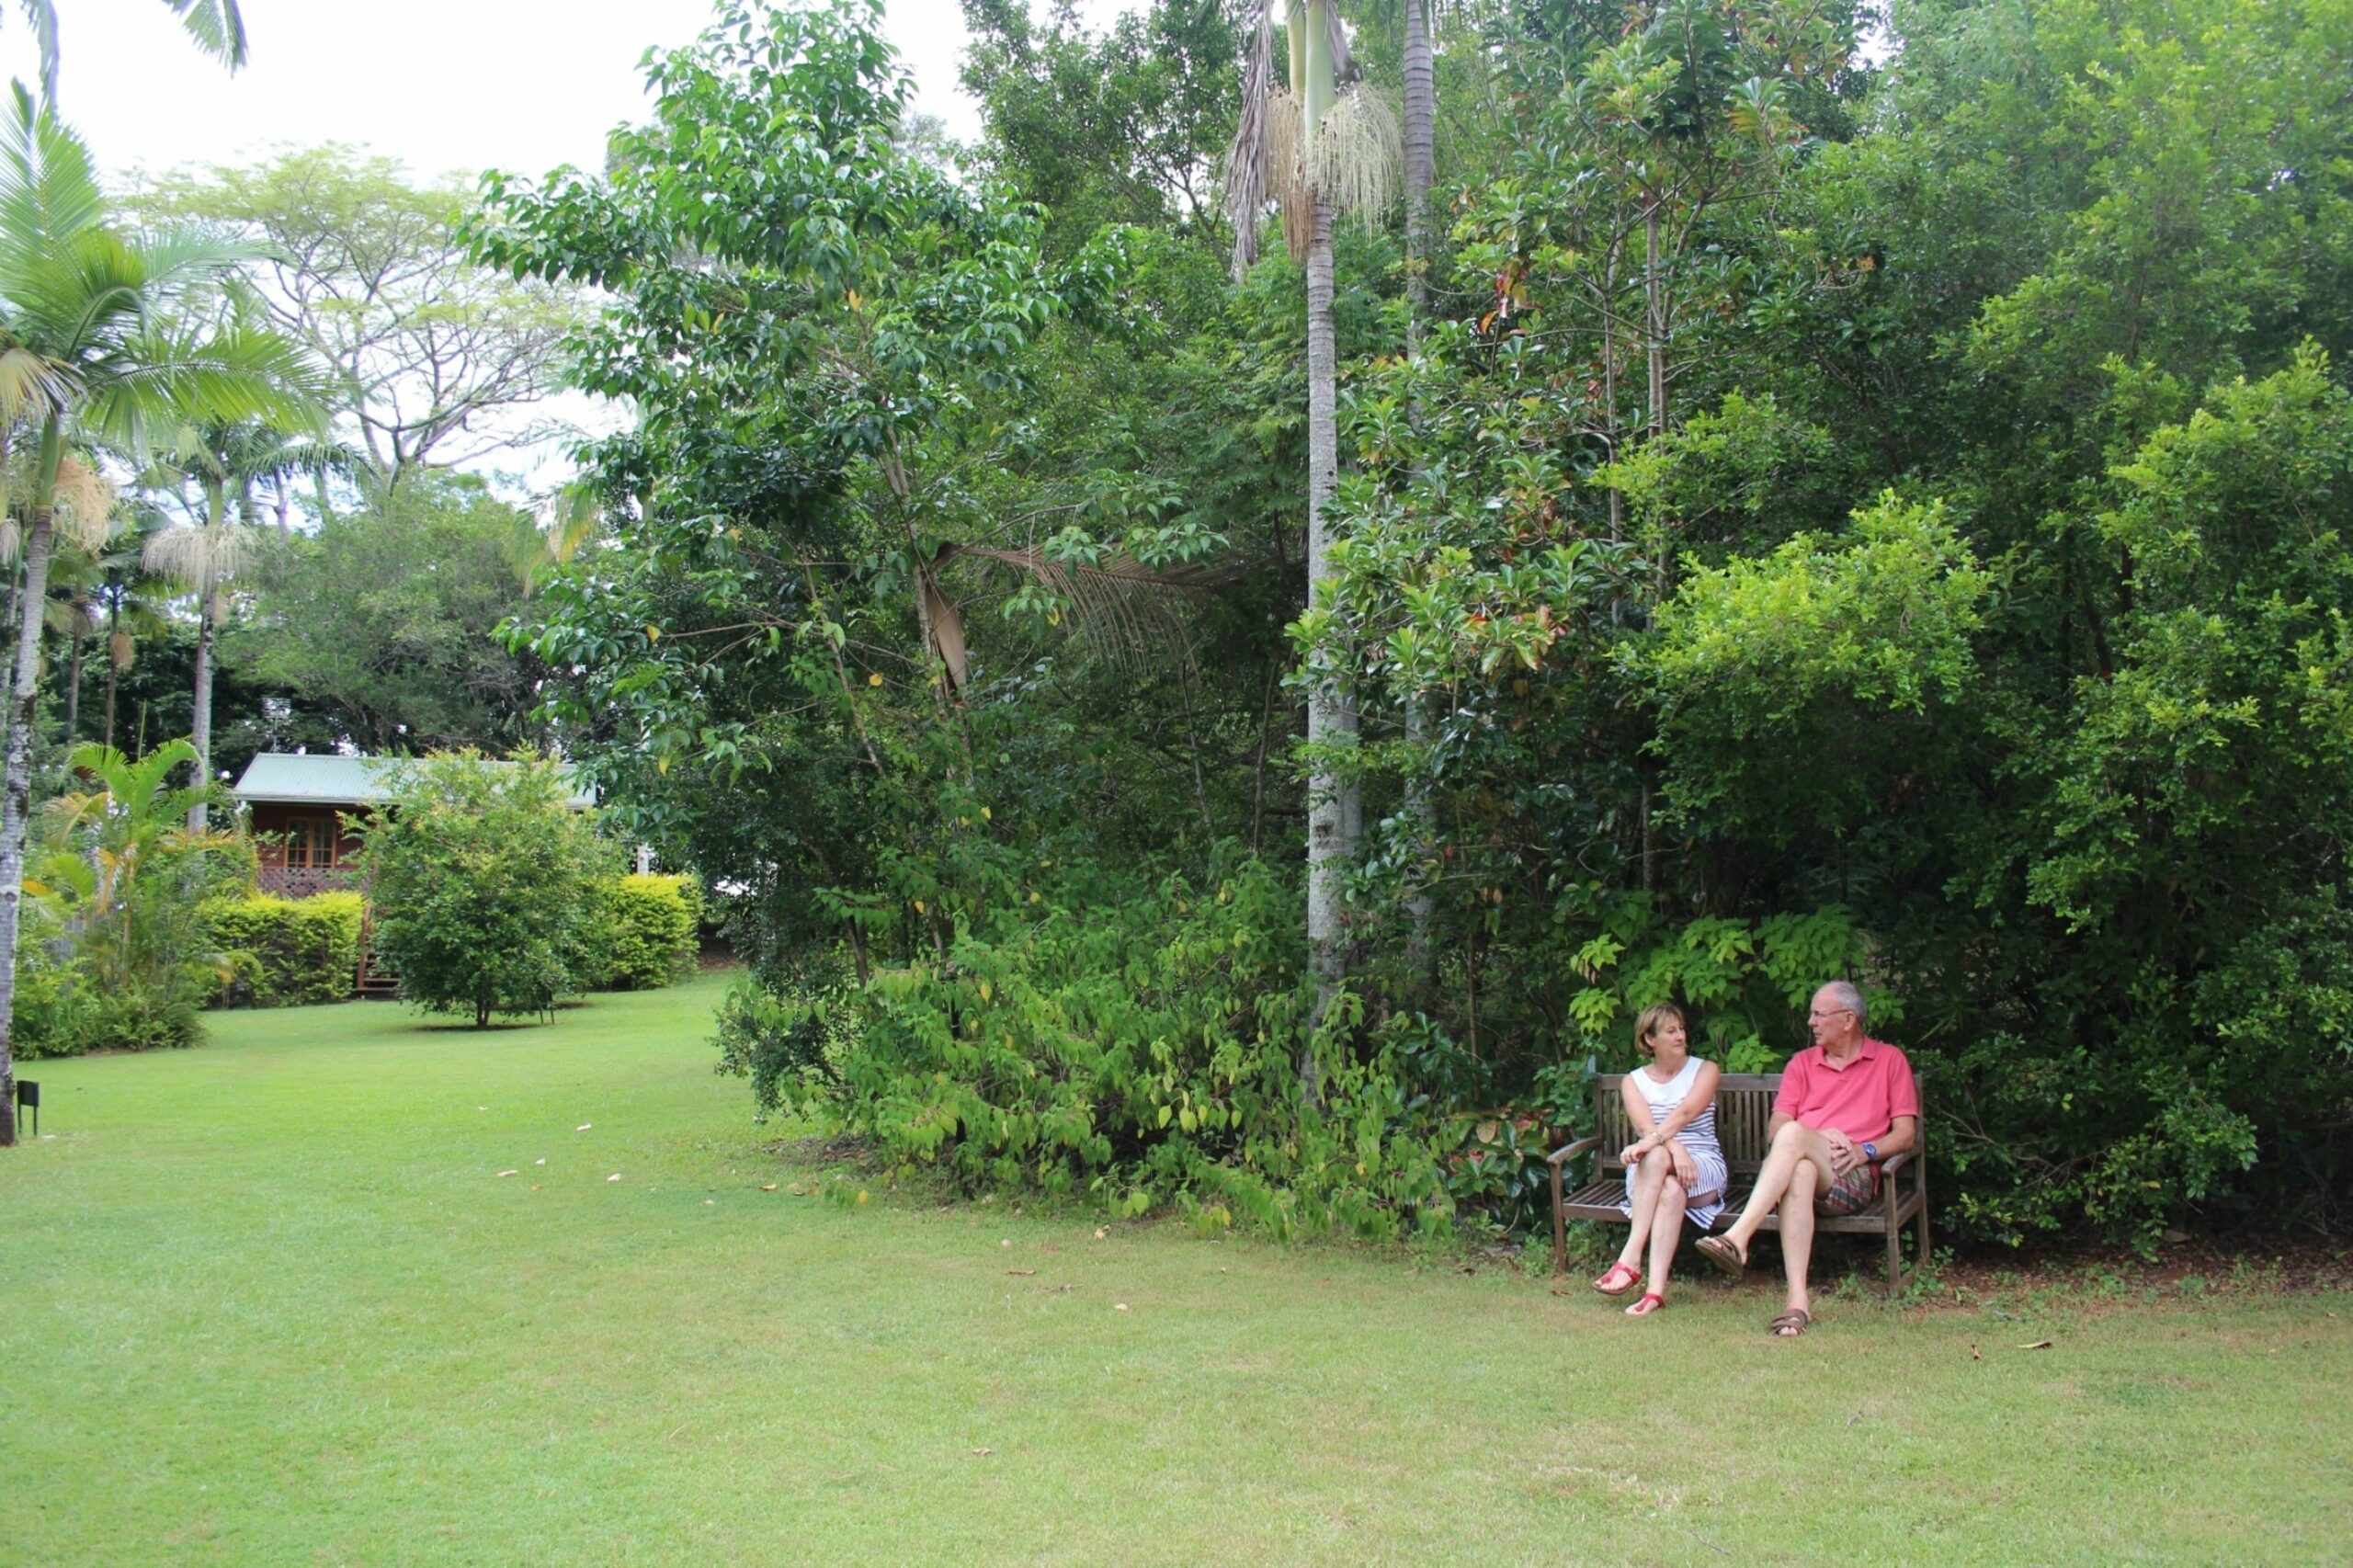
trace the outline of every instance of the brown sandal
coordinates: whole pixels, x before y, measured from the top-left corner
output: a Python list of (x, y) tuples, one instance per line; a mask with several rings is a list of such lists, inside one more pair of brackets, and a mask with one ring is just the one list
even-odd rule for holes
[(1724, 1235), (1709, 1235), (1700, 1237), (1696, 1244), (1697, 1250), (1722, 1272), (1733, 1277), (1739, 1277), (1746, 1270), (1747, 1260), (1744, 1252)]
[(1769, 1321), (1768, 1332), (1776, 1337), (1793, 1338), (1802, 1335), (1812, 1323), (1811, 1314), (1802, 1309), (1789, 1309)]

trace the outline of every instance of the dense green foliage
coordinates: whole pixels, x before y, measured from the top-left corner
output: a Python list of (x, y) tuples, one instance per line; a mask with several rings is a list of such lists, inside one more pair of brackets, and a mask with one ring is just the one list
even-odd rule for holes
[(595, 990), (636, 990), (665, 986), (694, 971), (700, 916), (700, 892), (692, 877), (648, 873), (601, 881), (594, 885), (585, 937), (585, 949), (579, 971), (584, 985)]
[(255, 859), (250, 846), (233, 835), (188, 829), (182, 823), (199, 791), (171, 787), (168, 777), (193, 756), (188, 742), (178, 740), (133, 763), (108, 747), (82, 745), (68, 759), (84, 786), (51, 801), (30, 868), (17, 971), (21, 994), (17, 1049), (26, 1057), (69, 1055), (91, 1050), (137, 1050), (193, 1045), (200, 1031), (199, 1015), (219, 987), (225, 963), (201, 912), (209, 898), (251, 882)]
[[(1456, 1210), (1525, 1214), (1527, 1152), (1498, 1144), (1576, 1122), (1586, 1064), (1623, 1065), (1635, 1008), (1674, 995), (1727, 1065), (1767, 1068), (1796, 1047), (1811, 984), (1848, 974), (1923, 1071), (1949, 1220), (1977, 1239), (2080, 1227), (2143, 1240), (2182, 1215), (2331, 1224), (2353, 1078), (2345, 356), (2353, 350), (2353, 193), (2345, 166), (2353, 6), (2227, 0), (1923, 0), (1894, 8), (1882, 65), (1859, 66), (1854, 13), (1750, 0), (1527, 7), (1441, 20), (1439, 88), (1451, 231), (1425, 273), (1435, 313), (1411, 354), (1388, 236), (1343, 236), (1337, 307), (1347, 446), (1332, 591), (1305, 603), (1298, 273), (1279, 256), (1229, 286), (1186, 181), (1226, 136), (1245, 28), (1167, 0), (1106, 36), (975, 3), (985, 176), (953, 184), (902, 133), (904, 94), (861, 7), (729, 8), (700, 45), (654, 58), (655, 125), (624, 137), (610, 176), (492, 182), (483, 254), (524, 274), (598, 284), (613, 301), (576, 344), (588, 384), (636, 400), (638, 426), (584, 454), (612, 530), (523, 617), (517, 639), (551, 670), (548, 715), (634, 833), (703, 872), (758, 984), (730, 1002), (722, 1045), (767, 1102), (824, 1103), (900, 1159), (1273, 1224), (1381, 1229)], [(1310, 767), (1358, 780), (1364, 824), (1348, 901), (1350, 983), (1320, 1026), (1299, 1005), (1293, 875)], [(1299, 701), (1330, 681), (1361, 716), (1354, 742), (1303, 755)], [(1357, 38), (1376, 78), (1392, 72), (1385, 19)]]
[(222, 999), (226, 1005), (268, 1007), (340, 1001), (353, 993), (365, 915), (365, 903), (359, 892), (347, 890), (292, 899), (252, 892), (208, 901), (199, 913), (230, 975), (222, 987)]
[(526, 597), (513, 561), (517, 538), (532, 532), (529, 515), (491, 496), (480, 480), (426, 472), (356, 510), (331, 515), (313, 532), (282, 539), (261, 567), (252, 607), (225, 638), (225, 660), (247, 683), (284, 696), (290, 722), (319, 726), (374, 755), (472, 747), (498, 754), (539, 738), (530, 716), (539, 670), (528, 654), (513, 653), (494, 633)]
[(390, 796), (363, 827), (360, 862), (374, 913), (371, 949), (400, 976), (402, 994), (428, 1011), (460, 1013), (486, 1028), (494, 1015), (545, 1014), (560, 995), (582, 987), (600, 863), (608, 856), (586, 818), (568, 804), (573, 784), (565, 770), (550, 760), (523, 755), (506, 763), (487, 763), (476, 754), (457, 752), (406, 765), (389, 778)]

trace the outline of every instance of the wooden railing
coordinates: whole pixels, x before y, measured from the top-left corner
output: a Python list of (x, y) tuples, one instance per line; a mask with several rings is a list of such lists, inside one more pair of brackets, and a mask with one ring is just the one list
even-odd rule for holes
[(301, 868), (264, 865), (258, 869), (256, 881), (261, 892), (285, 897), (299, 898), (323, 892), (355, 888), (358, 883), (358, 873), (351, 868)]

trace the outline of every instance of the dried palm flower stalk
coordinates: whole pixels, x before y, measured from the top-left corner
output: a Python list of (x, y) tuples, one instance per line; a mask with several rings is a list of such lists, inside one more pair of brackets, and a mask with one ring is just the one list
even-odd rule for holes
[(1308, 180), (1339, 213), (1358, 215), (1369, 231), (1376, 227), (1393, 199), (1403, 142), (1397, 119), (1385, 99), (1367, 84), (1359, 82), (1346, 87), (1320, 127), (1309, 150)]

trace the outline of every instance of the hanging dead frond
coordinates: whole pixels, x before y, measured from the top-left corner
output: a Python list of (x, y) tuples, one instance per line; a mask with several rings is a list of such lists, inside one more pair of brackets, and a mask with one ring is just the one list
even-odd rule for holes
[[(1186, 596), (1212, 588), (1233, 580), (1240, 569), (1202, 566), (1156, 572), (1125, 557), (1093, 565), (1060, 562), (1035, 551), (953, 544), (942, 548), (936, 565), (960, 555), (1014, 568), (1045, 587), (1068, 607), (1070, 630), (1109, 664), (1134, 677), (1159, 662), (1186, 657), (1192, 646), (1194, 632), (1180, 608)], [(940, 614), (945, 596), (931, 607), (936, 637), (945, 623), (958, 626), (958, 657), (961, 657), (961, 623)]]
[(1271, 0), (1262, 5), (1245, 80), (1240, 114), (1226, 164), (1226, 208), (1233, 230), (1233, 275), (1237, 282), (1258, 259), (1258, 228), (1267, 193), (1265, 181), (1267, 127), (1269, 97), (1273, 90)]
[(1397, 118), (1384, 97), (1368, 84), (1359, 82), (1343, 90), (1332, 110), (1326, 114), (1308, 151), (1308, 181), (1338, 213), (1358, 215), (1369, 230), (1376, 227), (1394, 198), (1396, 176), (1402, 163), (1402, 140)]
[(1346, 26), (1337, 5), (1326, 5), (1324, 8), (1327, 33), (1336, 83), (1343, 86), (1362, 80), (1364, 73), (1353, 56)]
[(135, 636), (128, 631), (117, 630), (108, 638), (109, 654), (113, 667), (118, 671), (128, 669), (135, 657), (137, 644)]
[(952, 602), (945, 596), (932, 574), (926, 573), (922, 585), (931, 633), (955, 693), (963, 693), (969, 686), (969, 664), (960, 613)]

